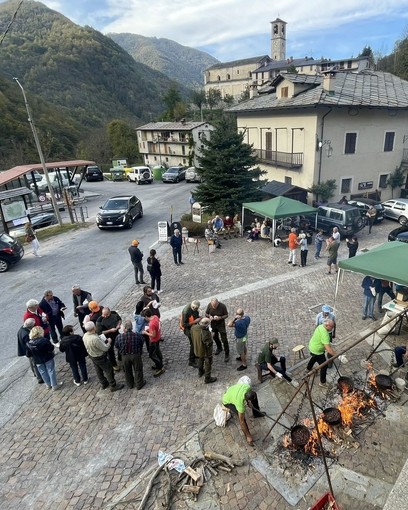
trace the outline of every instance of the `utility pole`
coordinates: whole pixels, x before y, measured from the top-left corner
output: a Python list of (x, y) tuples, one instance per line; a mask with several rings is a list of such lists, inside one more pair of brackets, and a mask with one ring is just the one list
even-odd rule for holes
[(13, 81), (14, 79), (21, 89), (23, 96), (28, 117), (28, 121), (32, 130), (34, 139), (40, 160), (48, 187), (51, 198), (52, 205), (59, 225), (62, 226), (62, 219), (59, 211), (58, 206), (53, 188), (50, 181), (44, 157), (38, 136), (37, 131), (35, 127), (26, 96), (25, 91), (18, 78), (14, 77)]

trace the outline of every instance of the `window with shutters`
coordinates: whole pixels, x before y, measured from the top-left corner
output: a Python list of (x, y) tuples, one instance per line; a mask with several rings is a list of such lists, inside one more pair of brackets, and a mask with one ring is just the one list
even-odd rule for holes
[(393, 151), (394, 147), (394, 144), (395, 132), (387, 132), (385, 133), (384, 146), (384, 152), (388, 152)]
[(386, 188), (387, 186), (387, 182), (389, 175), (390, 174), (381, 174), (379, 177), (379, 188)]
[(346, 133), (345, 142), (345, 148), (344, 150), (345, 154), (354, 154), (356, 151), (356, 147), (357, 133)]

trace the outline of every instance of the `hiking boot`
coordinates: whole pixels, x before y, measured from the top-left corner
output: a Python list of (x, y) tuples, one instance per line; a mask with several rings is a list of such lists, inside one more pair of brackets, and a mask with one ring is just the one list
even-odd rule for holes
[(236, 359), (236, 361), (241, 361), (241, 356), (237, 356)]
[(142, 384), (138, 387), (137, 386), (137, 390), (141, 390), (146, 384), (147, 383), (146, 380), (143, 380)]
[(237, 370), (238, 371), (242, 371), (247, 369), (247, 366), (243, 365), (242, 365), (238, 367)]
[(114, 367), (113, 365), (113, 370), (116, 372), (120, 371), (121, 369), (119, 366), (115, 365)]
[(259, 364), (257, 364), (255, 365), (257, 370), (258, 382), (261, 383), (262, 383), (262, 370)]
[(124, 384), (116, 384), (116, 385), (111, 387), (110, 390), (111, 392), (115, 392), (120, 390), (124, 388)]
[(158, 377), (162, 375), (165, 371), (165, 370), (166, 369), (162, 368), (158, 370), (153, 374), (153, 377)]
[(215, 377), (210, 377), (205, 379), (205, 384), (209, 384), (213, 383), (217, 381), (217, 378)]
[(198, 377), (203, 377), (205, 373), (204, 370), (199, 370), (198, 375)]
[(227, 362), (225, 363), (229, 362), (230, 358), (229, 355), (226, 355), (224, 359), (224, 362)]
[(197, 369), (198, 367), (197, 363), (195, 362), (190, 361), (189, 364), (189, 366)]
[(292, 386), (296, 388), (299, 387), (299, 383), (295, 380), (293, 379), (290, 383)]

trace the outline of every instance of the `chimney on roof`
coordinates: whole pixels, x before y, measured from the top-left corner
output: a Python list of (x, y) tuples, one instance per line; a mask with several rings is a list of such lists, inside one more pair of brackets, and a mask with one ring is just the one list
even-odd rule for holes
[(252, 99), (257, 96), (259, 95), (258, 92), (257, 84), (256, 83), (252, 83), (249, 87), (249, 98)]
[(323, 74), (323, 90), (329, 95), (334, 95), (335, 93), (335, 85), (336, 73), (337, 71), (333, 69), (321, 73)]

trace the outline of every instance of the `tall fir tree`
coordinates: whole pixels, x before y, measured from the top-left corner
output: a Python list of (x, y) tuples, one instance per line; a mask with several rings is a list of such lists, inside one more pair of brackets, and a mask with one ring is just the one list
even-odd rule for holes
[(244, 133), (238, 133), (235, 124), (231, 118), (223, 117), (211, 134), (210, 139), (205, 141), (202, 156), (198, 158), (200, 166), (199, 171), (203, 179), (194, 192), (195, 199), (203, 206), (208, 207), (211, 212), (226, 215), (233, 215), (241, 211), (242, 203), (260, 200), (261, 196), (260, 188), (266, 183), (260, 177), (266, 173), (256, 166), (258, 160), (254, 154), (252, 146), (244, 143)]

